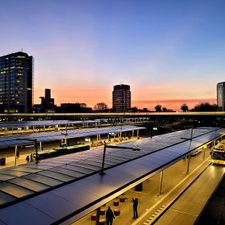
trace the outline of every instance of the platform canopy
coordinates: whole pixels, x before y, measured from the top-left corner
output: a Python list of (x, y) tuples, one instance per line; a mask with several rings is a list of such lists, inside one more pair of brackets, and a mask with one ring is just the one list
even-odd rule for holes
[(149, 138), (144, 138), (136, 141), (119, 144), (117, 149), (106, 147), (106, 155), (104, 169), (105, 175), (99, 174), (102, 164), (103, 148), (57, 157), (40, 161), (38, 164), (32, 163), (27, 164), (0, 170), (0, 224), (16, 225), (21, 224), (26, 225), (43, 224), (69, 224), (102, 205), (106, 203), (128, 190), (181, 159), (185, 157), (198, 148), (203, 146), (224, 136), (225, 130), (217, 128), (205, 128), (200, 128), (185, 130), (166, 134)]
[(145, 127), (134, 126), (128, 125), (124, 125), (126, 126), (113, 126), (96, 128), (80, 129), (63, 131), (45, 132), (28, 134), (18, 135), (8, 136), (4, 136), (0, 137), (0, 147), (6, 147), (18, 145), (22, 145), (31, 144), (32, 140), (36, 140), (38, 142), (43, 142), (41, 143), (48, 142), (59, 141), (63, 139), (63, 138), (70, 139), (81, 138), (97, 136), (98, 135), (117, 134), (121, 132), (125, 132), (145, 129)]
[(91, 124), (99, 123), (103, 120), (97, 119), (95, 120), (46, 120), (28, 121), (24, 121), (20, 122), (16, 121), (8, 121), (0, 122), (0, 129), (7, 128), (7, 129), (12, 128), (32, 127), (46, 127), (60, 125), (74, 125)]

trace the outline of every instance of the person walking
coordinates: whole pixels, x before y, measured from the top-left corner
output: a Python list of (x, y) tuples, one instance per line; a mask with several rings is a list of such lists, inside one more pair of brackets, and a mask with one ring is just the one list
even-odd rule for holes
[(136, 198), (133, 198), (133, 217), (135, 220), (138, 216), (138, 208), (137, 210), (138, 206), (138, 198), (134, 197)]
[(113, 213), (113, 212), (109, 206), (106, 212), (106, 225), (112, 225), (113, 224), (113, 220), (115, 217)]

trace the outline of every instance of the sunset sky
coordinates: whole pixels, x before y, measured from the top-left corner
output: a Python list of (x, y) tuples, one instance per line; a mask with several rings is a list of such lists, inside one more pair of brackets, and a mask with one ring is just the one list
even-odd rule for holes
[(106, 102), (111, 107), (111, 98), (113, 85), (123, 83), (131, 85), (132, 99), (132, 106), (136, 106), (141, 108), (146, 107), (153, 111), (156, 104), (160, 104), (168, 108), (179, 109), (184, 102), (191, 107), (197, 103), (204, 102), (216, 103), (216, 84), (225, 80), (225, 0), (86, 0), (0, 0), (0, 55), (4, 55), (22, 50), (34, 57), (34, 103), (40, 103), (39, 97), (44, 95), (44, 88), (50, 88), (57, 104), (72, 102), (84, 102), (91, 107), (100, 102)]

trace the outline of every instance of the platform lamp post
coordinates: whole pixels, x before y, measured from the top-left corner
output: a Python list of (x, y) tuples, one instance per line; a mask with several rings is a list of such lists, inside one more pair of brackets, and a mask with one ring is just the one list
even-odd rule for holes
[[(104, 170), (105, 158), (106, 152), (106, 148), (122, 149), (129, 149), (135, 151), (139, 151), (142, 149), (138, 148), (129, 147), (121, 146), (107, 145), (105, 141), (104, 140), (103, 156), (102, 160), (102, 164), (101, 171), (98, 173), (103, 176), (105, 174)], [(96, 225), (99, 225), (100, 211), (100, 206), (97, 210), (96, 217)]]
[[(193, 134), (194, 126), (192, 126), (190, 136), (190, 138), (181, 138), (185, 140), (190, 140), (190, 142), (189, 151), (190, 151), (192, 139), (193, 139)], [(187, 165), (186, 174), (190, 173), (189, 172), (190, 165), (190, 161), (191, 155), (189, 154), (187, 158)]]
[(138, 151), (142, 150), (139, 148), (129, 147), (121, 146), (107, 145), (104, 140), (103, 156), (102, 160), (102, 164), (101, 171), (99, 172), (102, 176), (103, 175), (105, 174), (104, 170), (105, 158), (106, 152), (106, 148), (122, 149), (129, 149), (134, 151)]

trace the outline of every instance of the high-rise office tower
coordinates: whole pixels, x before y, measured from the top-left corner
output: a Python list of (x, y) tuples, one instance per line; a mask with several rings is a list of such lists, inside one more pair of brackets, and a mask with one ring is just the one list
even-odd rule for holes
[(218, 110), (221, 111), (225, 111), (225, 82), (221, 82), (217, 84), (217, 102)]
[(51, 89), (45, 89), (45, 95), (44, 97), (40, 97), (41, 99), (41, 106), (46, 109), (54, 108), (55, 107), (54, 102), (54, 98), (51, 98)]
[(18, 52), (0, 57), (0, 112), (32, 112), (33, 96), (32, 92), (33, 88), (32, 80), (33, 74), (32, 64), (33, 58), (26, 53), (22, 52)]
[(115, 85), (113, 88), (112, 96), (113, 104), (113, 110), (115, 110), (117, 112), (127, 112), (131, 107), (131, 94), (130, 87), (131, 86), (122, 84), (120, 85)]

